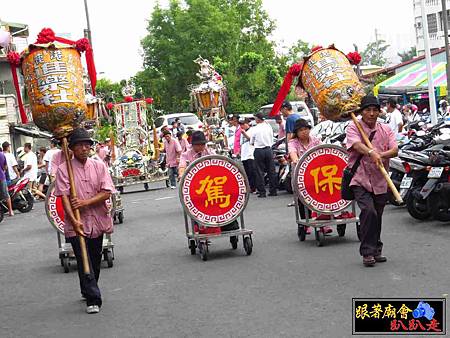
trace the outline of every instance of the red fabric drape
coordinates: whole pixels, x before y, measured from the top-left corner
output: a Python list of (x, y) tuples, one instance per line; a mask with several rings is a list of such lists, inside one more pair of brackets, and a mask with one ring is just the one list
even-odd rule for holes
[(298, 76), (300, 73), (302, 69), (302, 64), (295, 64), (290, 67), (290, 68), (284, 79), (282, 86), (281, 86), (274, 104), (270, 114), (268, 115), (271, 116), (275, 116), (279, 114), (279, 111), (282, 104), (289, 92), (294, 78)]
[(15, 65), (11, 64), (10, 65), (13, 79), (13, 83), (17, 94), (17, 97), (21, 121), (24, 124), (28, 123), (26, 112), (25, 112), (22, 100), (21, 93), (18, 80), (17, 72), (17, 68)]

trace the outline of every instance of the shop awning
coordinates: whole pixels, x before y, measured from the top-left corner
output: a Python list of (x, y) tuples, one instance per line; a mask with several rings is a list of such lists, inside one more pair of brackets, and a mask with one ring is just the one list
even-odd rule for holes
[[(411, 92), (412, 93), (420, 91), (426, 91), (428, 88), (428, 82), (426, 66), (425, 64), (419, 63), (420, 64), (415, 64), (374, 87), (374, 94), (377, 96), (384, 93), (390, 93), (394, 91), (407, 93)], [(432, 68), (433, 84), (436, 90), (437, 97), (439, 97), (447, 95), (446, 66), (446, 63), (441, 62), (432, 64)]]
[(36, 128), (32, 128), (15, 126), (14, 129), (16, 131), (21, 134), (28, 136), (30, 136), (36, 138), (52, 138), (53, 136), (52, 134), (45, 132), (42, 131)]

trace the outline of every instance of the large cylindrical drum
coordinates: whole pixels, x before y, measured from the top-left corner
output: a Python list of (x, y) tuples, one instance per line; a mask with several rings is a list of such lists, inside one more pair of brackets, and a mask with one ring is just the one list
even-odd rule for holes
[(340, 51), (333, 48), (327, 48), (318, 50), (305, 59), (300, 79), (302, 85), (307, 92), (310, 93), (315, 103), (319, 110), (327, 119), (336, 120), (352, 111), (356, 110), (359, 106), (361, 99), (365, 94), (362, 86), (358, 78), (346, 56)]
[(74, 48), (68, 47), (36, 45), (32, 45), (24, 57), (22, 67), (33, 116), (34, 123), (40, 128), (48, 131), (52, 133), (57, 137), (67, 136), (84, 118), (87, 108), (85, 100), (85, 94), (83, 80), (83, 70), (79, 52)]

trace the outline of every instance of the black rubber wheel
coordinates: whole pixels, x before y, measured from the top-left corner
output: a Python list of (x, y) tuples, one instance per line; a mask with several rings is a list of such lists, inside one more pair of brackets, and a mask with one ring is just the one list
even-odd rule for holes
[(231, 236), (230, 238), (230, 242), (233, 250), (236, 250), (238, 247), (238, 237), (236, 236)]
[(147, 192), (149, 190), (149, 186), (148, 183), (144, 183), (144, 188)]
[(324, 245), (324, 233), (320, 230), (322, 229), (315, 229), (316, 246), (321, 247)]
[(196, 245), (195, 240), (190, 240), (189, 243), (189, 247), (191, 255), (195, 255), (196, 253)]
[(109, 268), (113, 267), (113, 255), (112, 251), (108, 249), (105, 253), (105, 259), (107, 262), (108, 269)]
[(123, 194), (124, 190), (124, 187), (122, 186), (118, 187), (117, 190), (121, 193), (119, 194)]
[(114, 224), (117, 220), (116, 212), (115, 214), (114, 212), (113, 219)]
[(198, 245), (198, 247), (201, 258), (203, 261), (207, 261), (208, 257), (207, 256), (207, 245), (205, 243), (201, 242)]
[(66, 256), (61, 259), (63, 264), (64, 273), (68, 273), (70, 268), (70, 266), (69, 257)]
[(337, 225), (337, 230), (339, 237), (343, 237), (345, 236), (346, 226), (345, 224), (339, 224), (341, 225)]
[(21, 213), (25, 213), (31, 211), (33, 207), (34, 201), (34, 199), (31, 193), (25, 191), (24, 196), (27, 202), (27, 205), (21, 208), (18, 208), (18, 209)]
[(440, 193), (431, 193), (428, 198), (428, 209), (433, 219), (443, 222), (447, 222), (450, 221), (450, 217), (449, 208), (448, 202), (446, 196)]
[(124, 219), (124, 216), (123, 212), (119, 212), (118, 216), (118, 220), (119, 224), (122, 224)]
[(306, 237), (306, 231), (304, 226), (298, 226), (298, 237), (300, 241), (305, 241)]
[(406, 203), (407, 209), (410, 215), (414, 218), (419, 220), (423, 220), (428, 219), (431, 215), (431, 214), (428, 208), (427, 203), (425, 200), (417, 198), (414, 190), (409, 195)]
[(252, 254), (252, 251), (253, 245), (251, 237), (245, 237), (243, 241), (244, 250), (248, 256)]

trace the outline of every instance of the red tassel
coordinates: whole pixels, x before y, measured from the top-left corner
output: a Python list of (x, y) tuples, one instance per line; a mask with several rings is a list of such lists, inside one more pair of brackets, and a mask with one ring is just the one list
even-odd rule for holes
[(12, 74), (13, 78), (13, 82), (17, 95), (18, 105), (22, 123), (24, 124), (28, 123), (28, 121), (26, 113), (24, 109), (18, 79), (16, 68), (16, 66), (12, 64), (10, 64)]
[(92, 93), (95, 97), (96, 93), (96, 81), (97, 83), (96, 70), (94, 60), (93, 51), (91, 47), (89, 46), (90, 47), (86, 50), (85, 55), (88, 73), (90, 78), (92, 90)]
[(270, 114), (268, 115), (270, 116), (274, 116), (278, 115), (280, 108), (282, 104), (289, 92), (290, 91), (293, 80), (293, 79), (299, 75), (302, 69), (302, 63), (298, 64), (295, 64), (291, 66), (289, 70), (284, 79), (282, 86), (281, 86), (274, 104)]

